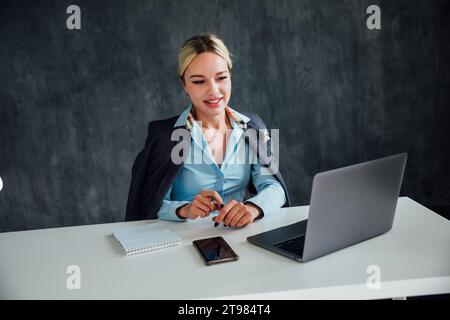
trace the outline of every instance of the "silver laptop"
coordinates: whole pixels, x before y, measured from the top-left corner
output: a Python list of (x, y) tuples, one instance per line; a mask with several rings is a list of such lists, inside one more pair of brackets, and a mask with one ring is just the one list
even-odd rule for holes
[(251, 243), (298, 261), (305, 262), (344, 248), (373, 237), (383, 234), (392, 228), (393, 222), (407, 158), (407, 153), (387, 157), (316, 174), (313, 181), (308, 219), (286, 226), (248, 237), (247, 240)]

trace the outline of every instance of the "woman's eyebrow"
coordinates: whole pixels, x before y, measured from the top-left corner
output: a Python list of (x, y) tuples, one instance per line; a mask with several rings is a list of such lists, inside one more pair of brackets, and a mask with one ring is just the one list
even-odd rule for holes
[[(204, 78), (206, 76), (200, 75), (191, 75), (189, 78), (189, 79), (195, 77), (200, 77)], [(215, 74), (218, 75), (219, 75), (223, 73), (225, 73), (228, 71), (222, 71)]]

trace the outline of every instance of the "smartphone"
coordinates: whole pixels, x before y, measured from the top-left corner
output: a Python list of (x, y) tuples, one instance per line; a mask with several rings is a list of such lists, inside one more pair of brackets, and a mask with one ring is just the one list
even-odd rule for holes
[(225, 240), (220, 236), (216, 237), (208, 238), (193, 241), (193, 245), (198, 249), (204, 260), (206, 265), (210, 265), (225, 262), (238, 260), (239, 256), (235, 253)]

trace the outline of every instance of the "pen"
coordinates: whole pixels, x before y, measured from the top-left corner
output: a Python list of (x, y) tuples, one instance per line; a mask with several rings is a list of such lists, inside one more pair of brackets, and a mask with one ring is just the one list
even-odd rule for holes
[[(215, 203), (218, 208), (221, 209), (223, 208), (223, 204), (217, 204), (217, 202), (214, 198), (210, 198), (213, 203)], [(216, 222), (214, 223), (214, 227), (216, 227), (220, 224), (217, 222)]]

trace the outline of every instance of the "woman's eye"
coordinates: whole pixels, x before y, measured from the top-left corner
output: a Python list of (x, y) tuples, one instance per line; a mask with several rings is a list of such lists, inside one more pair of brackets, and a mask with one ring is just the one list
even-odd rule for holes
[[(197, 80), (199, 81), (193, 81), (194, 84), (202, 84), (206, 81), (202, 80)], [(222, 76), (224, 77), (220, 77), (219, 80), (222, 80), (227, 79), (227, 76)]]

